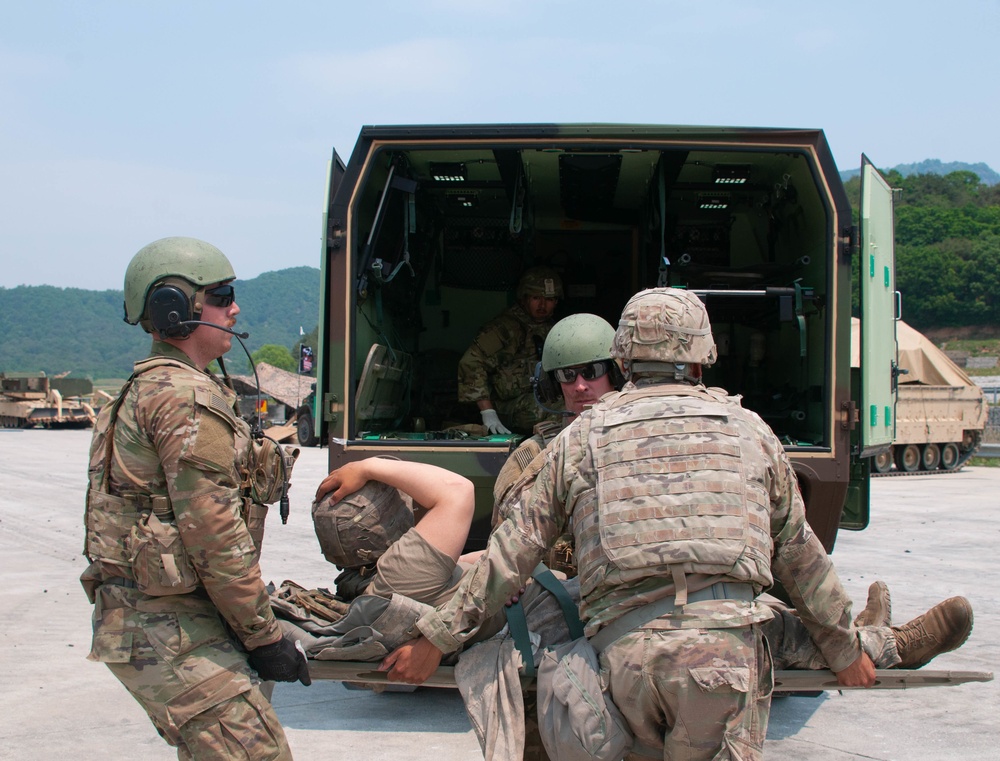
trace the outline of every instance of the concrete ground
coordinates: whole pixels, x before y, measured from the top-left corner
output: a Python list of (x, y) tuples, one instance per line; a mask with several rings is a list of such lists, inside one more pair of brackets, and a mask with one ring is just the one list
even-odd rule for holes
[[(102, 665), (88, 662), (91, 609), (77, 580), (84, 568), (82, 523), (89, 431), (0, 431), (0, 571), (6, 603), (0, 633), (0, 759), (171, 759), (176, 753), (160, 740), (143, 712)], [(884, 579), (892, 589), (894, 620), (904, 622), (945, 597), (960, 594), (970, 597), (976, 612), (976, 626), (966, 646), (933, 662), (933, 669), (995, 671), (1000, 660), (1000, 566), (995, 558), (1000, 541), (1000, 468), (969, 468), (952, 475), (876, 479), (872, 484), (873, 522), (863, 533), (842, 532), (833, 556), (847, 590), (863, 605), (870, 582)], [(792, 697), (775, 700), (771, 715), (765, 759), (945, 761), (1000, 758), (995, 729), (1000, 708), (1000, 682), (899, 691), (824, 693), (820, 698)], [(433, 761), (483, 758), (456, 690), (423, 688), (410, 694), (349, 690), (337, 682), (317, 682), (310, 686), (280, 684), (273, 700), (297, 759), (427, 759)], [(326, 449), (306, 449), (295, 469), (290, 523), (282, 527), (274, 511), (261, 557), (264, 578), (278, 583), (289, 578), (307, 587), (332, 586), (336, 570), (324, 562), (312, 531), (309, 509), (312, 493), (326, 470)]]

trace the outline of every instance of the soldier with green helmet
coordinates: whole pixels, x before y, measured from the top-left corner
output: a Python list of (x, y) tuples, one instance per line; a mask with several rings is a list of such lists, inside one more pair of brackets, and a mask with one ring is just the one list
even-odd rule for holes
[(490, 434), (530, 433), (534, 424), (544, 417), (535, 403), (530, 380), (541, 351), (544, 340), (552, 326), (552, 318), (559, 299), (563, 298), (563, 286), (559, 274), (551, 267), (537, 266), (529, 269), (521, 276), (516, 292), (516, 303), (482, 328), (459, 362), (458, 373), (458, 394), (460, 402), (476, 402), (485, 427)]
[[(469, 572), (449, 602), (417, 621), (423, 636), (386, 657), (390, 679), (420, 684), (437, 666), (443, 653), (453, 652), (527, 580), (548, 549), (568, 528), (573, 533), (581, 584), (581, 614), (588, 636), (599, 642), (601, 669), (609, 675), (609, 690), (640, 745), (662, 749), (663, 757), (696, 759), (761, 758), (769, 708), (772, 673), (761, 626), (773, 615), (756, 597), (776, 579), (786, 588), (815, 647), (844, 686), (871, 686), (876, 673), (850, 614), (850, 602), (824, 549), (808, 525), (795, 474), (779, 440), (757, 415), (741, 407), (738, 398), (700, 384), (701, 366), (715, 361), (715, 347), (706, 311), (698, 297), (686, 291), (658, 288), (637, 293), (625, 307), (611, 349), (629, 379), (620, 393), (607, 395), (577, 418), (532, 464), (532, 473), (507, 494), (503, 522), (493, 534), (477, 568)], [(963, 598), (952, 598), (926, 614), (907, 633), (892, 630), (897, 662), (914, 666), (963, 642), (972, 626), (971, 609)]]
[(235, 300), (234, 269), (220, 249), (195, 238), (171, 237), (147, 245), (132, 258), (125, 276), (125, 320), (153, 335), (151, 354), (139, 362), (117, 398), (101, 410), (91, 445), (85, 520), (88, 567), (80, 579), (94, 607), (91, 660), (103, 662), (144, 708), (160, 735), (185, 758), (291, 759), (289, 745), (259, 680), (310, 682), (305, 657), (280, 633), (258, 565), (267, 505), (283, 494), (295, 456), (256, 436), (235, 411), (236, 394), (205, 369), (229, 350), (240, 310)]
[[(616, 330), (605, 320), (595, 314), (579, 313), (564, 318), (556, 323), (545, 339), (540, 363), (536, 371), (535, 385), (539, 404), (563, 406), (559, 420), (548, 419), (535, 425), (532, 436), (523, 441), (507, 460), (494, 483), (494, 503), (496, 509), (502, 504), (507, 491), (520, 477), (527, 465), (582, 411), (595, 403), (604, 395), (620, 388), (624, 381), (617, 363), (611, 356), (611, 345)], [(557, 558), (566, 553), (563, 547), (556, 547), (549, 561), (549, 567), (565, 570)], [(494, 526), (500, 521), (500, 515), (494, 514)]]

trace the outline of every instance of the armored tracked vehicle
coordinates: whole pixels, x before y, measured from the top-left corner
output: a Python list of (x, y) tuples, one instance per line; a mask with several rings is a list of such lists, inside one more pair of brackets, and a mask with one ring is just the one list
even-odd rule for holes
[(903, 321), (898, 321), (897, 328), (899, 377), (898, 394), (895, 410), (895, 434), (892, 447), (874, 457), (873, 468), (876, 474), (894, 473), (898, 474), (952, 471), (959, 469), (979, 449), (987, 422), (988, 408), (983, 390), (972, 381), (969, 376), (928, 339)]
[[(705, 301), (721, 357), (706, 373), (705, 382), (744, 395), (745, 404), (762, 415), (782, 439), (800, 480), (810, 522), (829, 551), (839, 527), (862, 528), (867, 524), (870, 457), (888, 449), (892, 442), (895, 368), (892, 191), (864, 158), (861, 223), (858, 227), (822, 130), (638, 125), (500, 125), (364, 126), (347, 165), (333, 152), (325, 205), (316, 410), (312, 430), (329, 449), (330, 467), (377, 454), (434, 463), (472, 478), (477, 488), (477, 516), (469, 546), (481, 545), (488, 533), (494, 478), (519, 437), (486, 435), (475, 407), (457, 402), (457, 364), (479, 329), (513, 302), (518, 274), (538, 263), (557, 268), (566, 289), (555, 317), (590, 311), (615, 324), (628, 297), (644, 288), (662, 285), (692, 289)], [(860, 287), (864, 320), (860, 369), (851, 369), (851, 299)], [(852, 282), (852, 263), (859, 264), (860, 282)]]
[(51, 379), (42, 372), (32, 373), (0, 373), (0, 428), (29, 428), (39, 426), (49, 428), (86, 428), (92, 426), (96, 418), (94, 408), (81, 398), (94, 390), (90, 381), (79, 379)]

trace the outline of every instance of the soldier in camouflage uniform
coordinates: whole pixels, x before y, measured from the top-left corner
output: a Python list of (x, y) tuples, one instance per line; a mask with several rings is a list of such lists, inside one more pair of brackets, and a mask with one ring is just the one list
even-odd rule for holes
[[(636, 295), (625, 307), (612, 349), (630, 381), (619, 394), (608, 395), (557, 437), (506, 499), (519, 504), (504, 507), (505, 517), (476, 568), (468, 573), (451, 601), (417, 622), (423, 637), (386, 657), (390, 680), (420, 683), (435, 669), (443, 653), (454, 651), (525, 581), (550, 546), (568, 526), (574, 535), (582, 596), (581, 613), (588, 637), (607, 627), (615, 634), (600, 656), (611, 694), (640, 744), (663, 749), (664, 759), (761, 759), (772, 688), (771, 660), (761, 627), (774, 614), (754, 598), (777, 578), (790, 594), (799, 618), (827, 664), (844, 686), (871, 686), (875, 677), (873, 662), (862, 647), (850, 614), (850, 603), (820, 542), (809, 528), (794, 472), (779, 441), (758, 416), (740, 407), (738, 398), (700, 385), (700, 366), (715, 361), (715, 348), (705, 308), (693, 293), (653, 288)], [(903, 636), (893, 638), (905, 662), (927, 654), (928, 639), (958, 647), (971, 629), (971, 609), (963, 598), (952, 598)], [(947, 624), (925, 638), (934, 623)]]
[(552, 317), (558, 302), (563, 296), (563, 285), (557, 272), (549, 267), (539, 266), (527, 270), (520, 278), (516, 293), (517, 303), (483, 327), (460, 361), (458, 371), (458, 396), (460, 402), (475, 402), (480, 410), (484, 425), (490, 434), (530, 433), (534, 424), (544, 417), (535, 402), (530, 382), (544, 340), (552, 326)]
[(183, 759), (291, 759), (291, 753), (280, 723), (260, 687), (260, 680), (309, 682), (306, 660), (281, 634), (257, 565), (267, 505), (282, 496), (294, 458), (272, 442), (252, 438), (249, 426), (235, 413), (235, 393), (205, 370), (209, 363), (230, 349), (232, 328), (239, 312), (231, 282), (235, 277), (230, 261), (214, 246), (192, 238), (161, 239), (141, 249), (130, 262), (125, 279), (126, 321), (154, 334), (150, 356), (139, 362), (117, 399), (103, 408), (96, 424), (91, 448), (85, 521), (88, 568), (80, 578), (94, 606), (91, 660), (104, 662), (146, 711), (158, 731)]
[[(546, 375), (536, 380), (541, 402), (558, 403), (558, 394), (550, 388), (558, 383), (566, 409), (563, 413), (563, 423), (545, 422), (537, 424), (533, 436), (525, 440), (511, 455), (500, 472), (494, 486), (494, 528), (502, 521), (501, 506), (518, 507), (518, 501), (504, 502), (508, 491), (519, 482), (534, 459), (572, 420), (607, 394), (620, 389), (624, 380), (610, 352), (616, 329), (597, 315), (582, 313), (560, 319), (546, 338), (542, 356), (541, 370)], [(891, 628), (891, 602), (888, 587), (882, 582), (875, 582), (870, 586), (867, 606), (854, 618), (862, 647), (878, 668), (914, 668), (924, 665), (937, 655), (959, 646), (971, 630), (972, 614), (965, 598), (951, 598), (903, 627)], [(812, 670), (829, 668), (826, 661), (793, 608), (771, 595), (763, 594), (757, 600), (770, 608), (775, 616), (764, 624), (764, 632), (774, 660), (774, 668)], [(576, 574), (572, 534), (567, 534), (556, 541), (547, 558), (547, 566), (571, 576)], [(911, 646), (897, 647), (897, 641), (911, 642), (929, 627), (933, 634), (926, 639), (929, 644), (917, 654)], [(900, 652), (907, 658), (904, 664)]]

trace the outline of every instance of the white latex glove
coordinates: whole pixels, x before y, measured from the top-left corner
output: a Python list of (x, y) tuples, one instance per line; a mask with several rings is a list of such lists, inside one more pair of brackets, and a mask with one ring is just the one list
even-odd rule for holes
[(501, 423), (495, 409), (482, 409), (481, 413), (483, 424), (487, 429), (488, 433), (493, 434), (509, 434), (512, 432)]

